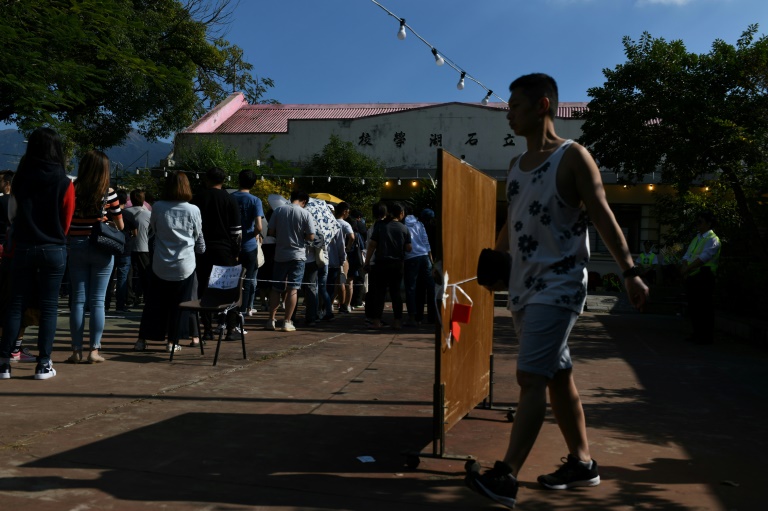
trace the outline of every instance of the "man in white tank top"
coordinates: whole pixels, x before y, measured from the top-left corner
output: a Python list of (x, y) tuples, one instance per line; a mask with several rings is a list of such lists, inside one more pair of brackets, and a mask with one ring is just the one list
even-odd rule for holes
[(590, 454), (582, 405), (572, 377), (572, 365), (567, 342), (570, 331), (585, 304), (589, 252), (587, 229), (589, 221), (596, 227), (625, 277), (625, 286), (632, 304), (641, 310), (648, 295), (619, 226), (608, 205), (597, 165), (587, 150), (571, 140), (564, 140), (555, 133), (554, 123), (558, 102), (557, 84), (546, 74), (531, 74), (518, 78), (510, 86), (508, 122), (515, 134), (526, 138), (527, 151), (511, 161), (507, 183), (508, 212), (506, 225), (500, 230), (495, 249), (510, 254), (512, 259), (509, 286), (510, 308), (520, 345), (517, 370), (520, 396), (506, 455), (485, 473), (469, 471), (466, 481), (468, 486), (483, 495), (510, 507), (515, 504), (518, 487), (517, 476), (534, 444), (545, 417), (547, 388), (552, 409), (567, 445), (568, 453), (565, 463), (554, 473), (540, 476), (538, 482), (548, 489), (563, 489), (578, 486), (597, 486), (600, 480), (596, 463)]

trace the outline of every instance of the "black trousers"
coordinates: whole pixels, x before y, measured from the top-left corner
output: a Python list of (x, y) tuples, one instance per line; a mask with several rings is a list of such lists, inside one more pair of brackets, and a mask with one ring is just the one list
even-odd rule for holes
[(403, 301), (401, 291), (401, 287), (403, 279), (403, 261), (395, 261), (377, 260), (375, 265), (372, 266), (372, 271), (370, 277), (374, 279), (372, 294), (373, 302), (371, 310), (371, 319), (381, 319), (383, 312), (387, 290), (389, 292), (392, 305), (393, 315), (395, 320), (401, 320), (403, 313)]
[(693, 340), (697, 343), (707, 344), (712, 343), (715, 326), (715, 308), (714, 304), (715, 276), (708, 267), (702, 267), (697, 274), (687, 277), (685, 281), (686, 296), (688, 300), (689, 314), (693, 329)]

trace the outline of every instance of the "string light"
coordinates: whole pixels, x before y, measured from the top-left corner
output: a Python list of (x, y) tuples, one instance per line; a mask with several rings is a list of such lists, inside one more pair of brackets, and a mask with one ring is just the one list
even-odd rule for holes
[(405, 19), (399, 17), (379, 2), (375, 0), (370, 0), (384, 11), (390, 16), (398, 20), (400, 27), (398, 34), (398, 39), (403, 40), (406, 36), (406, 29), (411, 31), (419, 40), (430, 48), (435, 57), (435, 61), (437, 65), (447, 64), (461, 75), (457, 88), (462, 91), (465, 78), (474, 82), (486, 91), (488, 101), (492, 95), (503, 103), (507, 104), (505, 99), (493, 93), (491, 89), (482, 83), (455, 63), (444, 54), (438, 53), (435, 47), (415, 31), (411, 26), (406, 23)]
[(365, 185), (365, 178), (362, 178), (361, 183), (363, 185)]
[(437, 49), (433, 47), (431, 51), (435, 57), (436, 65), (441, 66), (445, 64), (445, 61), (443, 57), (438, 53)]
[(328, 176), (327, 180), (330, 184), (331, 180), (331, 176)]
[(486, 96), (483, 98), (482, 103), (484, 105), (488, 105), (489, 101), (490, 98), (493, 92), (492, 90), (489, 90)]
[(401, 181), (399, 178), (397, 181), (398, 186), (401, 185)]

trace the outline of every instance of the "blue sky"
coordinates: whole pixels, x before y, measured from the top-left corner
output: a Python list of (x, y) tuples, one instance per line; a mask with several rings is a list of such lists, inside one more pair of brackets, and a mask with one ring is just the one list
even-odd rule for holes
[[(520, 75), (538, 71), (552, 74), (560, 84), (560, 101), (588, 101), (587, 89), (604, 83), (603, 70), (625, 62), (622, 41), (624, 35), (637, 41), (644, 31), (667, 40), (682, 39), (689, 52), (706, 53), (717, 38), (733, 45), (749, 24), (760, 24), (758, 34), (768, 34), (768, 0), (377, 0), (458, 65), (506, 100), (509, 81)], [(225, 37), (245, 50), (246, 59), (254, 65), (254, 73), (272, 78), (276, 85), (268, 96), (284, 103), (480, 102), (486, 91), (468, 80), (464, 91), (457, 91), (458, 73), (446, 65), (437, 67), (429, 48), (409, 31), (403, 42), (395, 37), (400, 23), (370, 0), (240, 0), (232, 24), (227, 28)]]

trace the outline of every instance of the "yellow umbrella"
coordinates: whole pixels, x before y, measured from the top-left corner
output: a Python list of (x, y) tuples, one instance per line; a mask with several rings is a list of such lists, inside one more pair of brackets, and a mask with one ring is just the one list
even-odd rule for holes
[(344, 202), (343, 200), (331, 194), (327, 193), (312, 193), (308, 196), (321, 200), (329, 202), (338, 203)]

